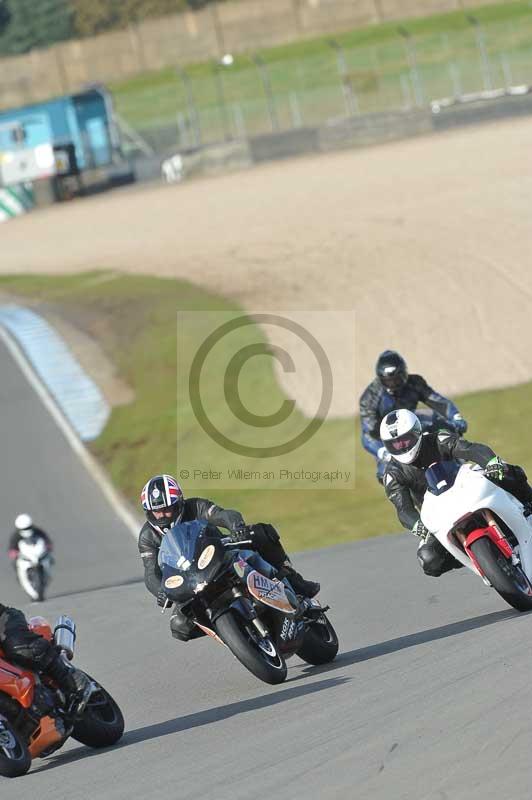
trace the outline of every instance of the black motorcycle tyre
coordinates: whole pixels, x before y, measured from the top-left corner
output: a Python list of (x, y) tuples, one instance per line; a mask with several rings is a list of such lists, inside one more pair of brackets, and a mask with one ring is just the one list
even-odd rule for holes
[(115, 700), (99, 683), (95, 682), (98, 687), (98, 692), (90, 698), (89, 702), (82, 716), (75, 722), (72, 734), (72, 738), (83, 744), (93, 748), (102, 748), (111, 746), (117, 743), (123, 735), (125, 725), (122, 712)]
[[(21, 776), (27, 773), (30, 768), (32, 760), (26, 743), (22, 737), (12, 725), (7, 718), (2, 717), (2, 723), (5, 731), (0, 731), (0, 776), (12, 778)], [(8, 733), (13, 740), (13, 747), (6, 747), (2, 746), (2, 733)], [(10, 756), (5, 752), (6, 748), (10, 752)]]
[(482, 571), (495, 590), (509, 605), (522, 612), (532, 610), (532, 595), (526, 593), (532, 589), (528, 580), (519, 566), (513, 564), (488, 537), (482, 537), (471, 544), (470, 547)]
[(286, 679), (287, 673), (286, 663), (281, 655), (277, 652), (279, 666), (273, 665), (247, 633), (244, 627), (244, 622), (233, 610), (229, 610), (217, 618), (214, 624), (217, 633), (240, 663), (248, 669), (251, 673), (264, 682), (273, 685), (280, 684)]

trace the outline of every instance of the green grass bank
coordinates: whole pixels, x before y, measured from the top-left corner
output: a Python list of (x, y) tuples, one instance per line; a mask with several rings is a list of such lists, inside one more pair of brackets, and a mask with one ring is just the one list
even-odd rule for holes
[[(399, 33), (401, 22), (380, 24), (319, 38), (299, 41), (261, 51), (262, 67), (252, 60), (251, 54), (237, 54), (230, 66), (216, 68), (212, 61), (179, 66), (186, 70), (188, 81), (174, 67), (148, 73), (111, 85), (118, 112), (134, 127), (145, 130), (176, 125), (176, 144), (189, 145), (226, 138), (254, 134), (271, 130), (273, 121), (280, 129), (319, 124), (328, 119), (358, 112), (363, 113), (412, 107), (419, 103), (425, 105), (432, 99), (489, 88), (529, 82), (532, 65), (532, 8), (529, 2), (521, 1), (474, 8), (474, 18), (480, 22), (482, 41), (479, 47), (479, 28), (461, 11), (405, 21), (404, 26), (411, 35), (409, 56), (406, 40)], [(417, 64), (418, 80), (413, 77), (412, 53)], [(265, 76), (271, 92), (270, 102), (265, 91)], [(482, 47), (487, 58), (488, 66), (481, 55)]]
[[(176, 381), (177, 326), (176, 311), (222, 312), (237, 309), (233, 302), (178, 281), (109, 273), (90, 273), (66, 277), (7, 276), (0, 278), (0, 290), (17, 298), (38, 301), (41, 312), (53, 312), (92, 336), (117, 366), (120, 376), (134, 389), (134, 402), (114, 409), (103, 434), (90, 446), (113, 480), (131, 502), (137, 504), (141, 486), (150, 475), (162, 471), (177, 473), (176, 459), (177, 431), (182, 440), (186, 438), (187, 415), (192, 413), (187, 402), (188, 387)], [(358, 423), (351, 419), (326, 422), (323, 429), (332, 452), (341, 452), (355, 424), (356, 428), (355, 466), (356, 482), (355, 490), (261, 489), (217, 490), (214, 484), (210, 496), (223, 505), (239, 508), (249, 521), (270, 520), (278, 525), (290, 550), (318, 547), (398, 530), (394, 511), (375, 480), (373, 461), (360, 447)], [(532, 383), (503, 390), (480, 392), (456, 398), (470, 424), (469, 438), (488, 442), (504, 458), (521, 464), (532, 472), (532, 456), (523, 423), (532, 399)], [(268, 360), (256, 359), (247, 380), (258, 411), (278, 406), (283, 397)], [(194, 486), (185, 480), (185, 491), (194, 495)], [(185, 443), (193, 452), (195, 441)]]

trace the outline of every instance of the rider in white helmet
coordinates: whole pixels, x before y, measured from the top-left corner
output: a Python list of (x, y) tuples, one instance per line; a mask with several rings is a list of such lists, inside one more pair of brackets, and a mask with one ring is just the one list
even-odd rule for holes
[(15, 520), (15, 530), (10, 537), (8, 554), (10, 559), (15, 562), (19, 554), (19, 542), (23, 539), (43, 539), (49, 552), (53, 551), (53, 545), (52, 541), (46, 532), (33, 524), (32, 517), (26, 513), (20, 513)]
[(437, 577), (451, 569), (461, 566), (448, 552), (422, 523), (419, 512), (426, 488), (425, 471), (431, 464), (441, 461), (460, 459), (473, 462), (484, 468), (484, 474), (514, 496), (523, 504), (525, 516), (532, 512), (532, 489), (528, 484), (526, 474), (521, 467), (503, 462), (487, 445), (470, 442), (447, 430), (436, 433), (423, 433), (419, 419), (411, 410), (399, 409), (386, 414), (380, 425), (380, 438), (392, 458), (387, 465), (383, 481), (387, 496), (395, 506), (401, 524), (421, 539), (418, 549), (418, 559), (426, 575)]

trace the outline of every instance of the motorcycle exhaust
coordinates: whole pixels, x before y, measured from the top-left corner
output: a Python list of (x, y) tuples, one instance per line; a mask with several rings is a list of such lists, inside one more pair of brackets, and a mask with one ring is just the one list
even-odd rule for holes
[(66, 655), (69, 661), (73, 659), (76, 635), (76, 626), (71, 618), (65, 615), (61, 615), (57, 620), (54, 630), (54, 642)]

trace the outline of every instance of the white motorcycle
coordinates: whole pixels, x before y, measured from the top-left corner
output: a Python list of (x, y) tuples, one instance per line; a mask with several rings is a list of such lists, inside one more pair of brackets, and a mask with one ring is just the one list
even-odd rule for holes
[(517, 499), (485, 477), (480, 466), (449, 461), (436, 463), (426, 470), (427, 488), (421, 510), (421, 520), (454, 558), (483, 579), (485, 584), (494, 588), (504, 600), (519, 611), (532, 610), (532, 517), (525, 518), (522, 505)]
[(45, 540), (39, 536), (33, 536), (29, 538), (20, 540), (18, 545), (19, 553), (16, 559), (15, 566), (17, 576), (20, 586), (33, 601), (43, 601), (46, 589), (51, 579), (51, 570), (53, 563), (53, 558), (48, 549)]

